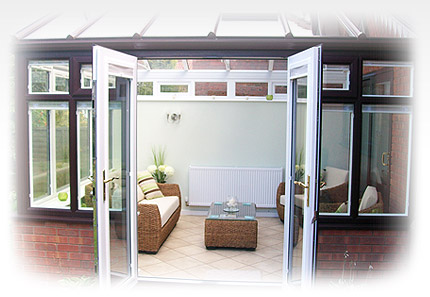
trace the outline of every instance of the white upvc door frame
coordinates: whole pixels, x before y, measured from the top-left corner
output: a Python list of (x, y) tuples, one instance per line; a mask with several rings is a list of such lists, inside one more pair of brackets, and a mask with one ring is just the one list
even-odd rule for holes
[(295, 158), (296, 154), (295, 149), (295, 134), (296, 104), (301, 101), (294, 97), (297, 92), (293, 92), (297, 86), (297, 79), (307, 77), (307, 92), (306, 147), (306, 152), (305, 177), (310, 176), (309, 188), (304, 189), (304, 198), (309, 194), (309, 205), (305, 199), (303, 209), (303, 242), (302, 253), (301, 286), (309, 286), (313, 284), (315, 269), (316, 242), (317, 222), (317, 215), (316, 211), (318, 202), (319, 186), (318, 188), (320, 167), (319, 156), (320, 149), (321, 101), (321, 60), (322, 46), (316, 46), (288, 57), (288, 97), (287, 120), (286, 178), (285, 191), (286, 195), (285, 218), (284, 244), (284, 265), (285, 269), (284, 278), (289, 279), (291, 273), (293, 248), (294, 200)]
[[(129, 131), (129, 152), (130, 172), (128, 172), (130, 182), (129, 197), (130, 201), (129, 206), (129, 227), (130, 233), (128, 233), (130, 253), (129, 261), (130, 269), (130, 275), (122, 283), (122, 285), (137, 282), (137, 222), (136, 189), (137, 185), (136, 170), (136, 121), (137, 99), (137, 58), (126, 54), (95, 45), (93, 49), (93, 96), (95, 112), (96, 132), (96, 183), (97, 217), (97, 233), (98, 267), (99, 283), (102, 288), (109, 288), (111, 284), (110, 249), (110, 240), (109, 199), (103, 200), (103, 191), (106, 186), (103, 179), (103, 171), (109, 174), (109, 93), (109, 75), (113, 75), (123, 77), (130, 80)], [(128, 71), (120, 71), (125, 68)], [(111, 178), (106, 175), (106, 179)]]

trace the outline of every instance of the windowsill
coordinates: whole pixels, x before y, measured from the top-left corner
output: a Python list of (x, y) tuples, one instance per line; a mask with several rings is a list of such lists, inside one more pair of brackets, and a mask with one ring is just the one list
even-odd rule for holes
[(159, 98), (161, 97), (153, 98), (155, 97), (149, 98), (144, 98), (147, 96), (137, 96), (137, 101), (140, 102), (239, 102), (244, 103), (242, 102), (265, 103), (287, 103), (287, 99), (279, 99), (267, 100), (264, 98), (218, 98), (220, 97), (212, 98), (205, 97), (203, 98), (190, 97), (186, 97), (180, 98), (181, 97), (171, 98), (172, 97), (166, 98)]

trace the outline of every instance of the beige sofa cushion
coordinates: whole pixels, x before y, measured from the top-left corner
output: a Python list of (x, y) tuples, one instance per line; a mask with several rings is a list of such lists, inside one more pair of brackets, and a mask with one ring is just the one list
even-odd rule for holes
[(144, 199), (138, 203), (141, 204), (156, 204), (158, 207), (160, 213), (161, 221), (161, 226), (164, 226), (171, 216), (176, 210), (179, 206), (179, 198), (176, 196), (164, 196), (166, 197), (152, 199), (150, 200)]

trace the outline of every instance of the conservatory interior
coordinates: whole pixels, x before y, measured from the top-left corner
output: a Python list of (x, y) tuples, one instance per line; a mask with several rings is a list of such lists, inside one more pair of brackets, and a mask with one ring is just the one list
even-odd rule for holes
[[(129, 274), (129, 259), (137, 258), (138, 280), (159, 279), (281, 283), (287, 278), (293, 284), (301, 281), (305, 197), (307, 192), (295, 185), (293, 195), (286, 193), (289, 127), (287, 113), (290, 88), (287, 80), (289, 68), (288, 56), (322, 43), (321, 78), (321, 106), (318, 196), (315, 212), (317, 241), (314, 246), (314, 282), (343, 279), (346, 270), (354, 281), (379, 277), (400, 266), (407, 249), (412, 131), (413, 64), (408, 47), (413, 35), (404, 19), (385, 16), (356, 17), (341, 13), (327, 16), (302, 13), (246, 14), (221, 14), (214, 17), (191, 17), (188, 22), (179, 22), (180, 16), (168, 15), (148, 16), (139, 14), (123, 17), (121, 24), (111, 22), (119, 17), (113, 13), (91, 18), (75, 14), (49, 15), (16, 34), (16, 113), (17, 147), (23, 148), (17, 154), (18, 186), (17, 251), (28, 264), (22, 264), (27, 270), (58, 277), (69, 275), (94, 275), (97, 262), (97, 235), (93, 228), (95, 198), (96, 142), (97, 129), (95, 119), (92, 45), (96, 44), (137, 57), (136, 106), (136, 176), (166, 174), (167, 181), (156, 178), (165, 197), (151, 200), (140, 181), (136, 188), (135, 202), (128, 201), (124, 192), (127, 187), (124, 168), (128, 124), (123, 98), (131, 92), (121, 76), (109, 75), (109, 84), (109, 176), (120, 176), (108, 186), (110, 217), (110, 268), (113, 282)], [(236, 215), (228, 211), (214, 215), (214, 209), (230, 199), (244, 207), (256, 205), (256, 212), (245, 215), (233, 229), (246, 232), (237, 225), (257, 222), (254, 231), (255, 247), (207, 246), (208, 230), (214, 216)], [(310, 81), (304, 77), (297, 79), (294, 142), (294, 179), (297, 185), (306, 183), (307, 116)], [(141, 243), (157, 231), (141, 232), (151, 215), (143, 210), (156, 203), (164, 226), (172, 225), (155, 248), (146, 250)], [(128, 207), (131, 202), (137, 204), (136, 230), (130, 229)], [(291, 266), (286, 274), (286, 245), (293, 247)], [(136, 236), (138, 255), (130, 255), (130, 237)], [(176, 191), (164, 190), (171, 184), (177, 185)], [(176, 197), (169, 206), (164, 205), (169, 197)], [(288, 205), (290, 196), (293, 201), (291, 211)], [(25, 253), (30, 248), (38, 253)], [(292, 231), (286, 235), (285, 226)]]

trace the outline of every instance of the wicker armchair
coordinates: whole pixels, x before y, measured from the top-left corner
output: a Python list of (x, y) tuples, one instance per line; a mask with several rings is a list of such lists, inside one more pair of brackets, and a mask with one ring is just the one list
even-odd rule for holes
[(281, 182), (278, 187), (277, 189), (276, 202), (277, 212), (279, 217), (282, 222), (284, 222), (284, 217), (285, 207), (284, 205), (280, 203), (280, 199), (281, 195), (285, 195), (285, 182)]
[[(278, 187), (277, 190), (276, 200), (277, 212), (279, 217), (282, 222), (284, 222), (284, 220), (285, 206), (280, 202), (281, 195), (285, 195), (285, 182), (281, 182)], [(300, 220), (298, 214), (296, 214), (296, 210), (295, 209), (294, 220), (294, 229), (293, 242), (293, 246), (296, 246), (298, 242), (299, 234), (299, 230)]]
[(138, 250), (143, 252), (152, 253), (157, 253), (161, 246), (173, 229), (179, 219), (181, 208), (181, 194), (179, 185), (175, 184), (158, 184), (159, 187), (164, 196), (175, 196), (179, 197), (179, 206), (164, 225), (165, 226), (161, 226), (161, 219), (158, 206), (154, 204), (138, 204), (138, 211), (139, 213), (137, 222), (138, 226)]

